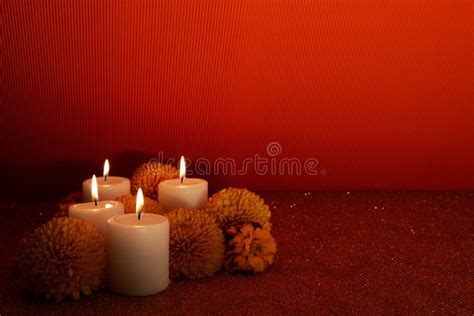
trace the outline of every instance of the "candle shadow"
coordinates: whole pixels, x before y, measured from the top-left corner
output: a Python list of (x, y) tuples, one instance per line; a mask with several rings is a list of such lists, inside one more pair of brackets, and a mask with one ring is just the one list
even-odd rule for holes
[(149, 153), (141, 151), (136, 151), (128, 150), (112, 156), (109, 160), (111, 164), (111, 175), (121, 176), (129, 178), (133, 175), (134, 171), (142, 164), (149, 161), (153, 160), (157, 158), (156, 154)]
[(70, 192), (82, 190), (82, 181), (92, 175), (92, 173), (98, 173), (99, 169), (94, 163), (87, 161), (56, 161), (32, 167), (12, 168), (1, 168), (0, 172), (3, 176), (5, 180), (1, 184), (1, 193), (2, 197), (8, 196), (9, 197), (36, 198), (47, 195), (60, 195)]

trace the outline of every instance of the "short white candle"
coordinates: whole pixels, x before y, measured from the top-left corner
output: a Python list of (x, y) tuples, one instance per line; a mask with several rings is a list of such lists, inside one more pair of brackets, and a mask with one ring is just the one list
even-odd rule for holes
[(158, 196), (161, 207), (166, 211), (178, 208), (201, 208), (206, 202), (208, 198), (208, 183), (206, 180), (195, 178), (185, 178), (186, 168), (183, 155), (180, 162), (180, 178), (176, 179), (166, 180), (159, 183), (158, 188)]
[[(97, 179), (98, 188), (100, 200), (114, 200), (118, 197), (124, 195), (130, 194), (130, 180), (123, 177), (109, 176), (109, 169), (110, 169), (108, 160), (106, 160), (104, 164), (104, 170), (103, 177)], [(92, 179), (88, 179), (83, 182), (83, 198), (84, 202), (92, 201), (91, 192)]]
[(112, 217), (116, 215), (120, 215), (124, 214), (124, 206), (122, 203), (115, 201), (98, 201), (96, 206), (94, 202), (81, 203), (70, 206), (69, 211), (69, 217), (78, 218), (84, 220), (93, 224), (99, 228), (99, 229), (107, 240), (106, 232), (107, 234), (107, 220)]
[[(111, 290), (121, 295), (140, 296), (153, 295), (166, 289), (170, 282), (169, 275), (169, 223), (166, 217), (154, 214), (140, 214), (141, 207), (137, 214), (118, 215), (108, 220), (108, 285)], [(138, 202), (138, 195), (142, 193), (140, 189), (137, 195)]]
[(102, 233), (105, 239), (106, 238), (107, 226), (107, 220), (116, 215), (124, 214), (124, 206), (122, 203), (114, 201), (98, 201), (99, 197), (98, 194), (97, 181), (95, 175), (93, 175), (91, 183), (90, 195), (93, 197), (94, 202), (82, 203), (71, 205), (68, 213), (70, 217), (78, 218), (94, 224)]

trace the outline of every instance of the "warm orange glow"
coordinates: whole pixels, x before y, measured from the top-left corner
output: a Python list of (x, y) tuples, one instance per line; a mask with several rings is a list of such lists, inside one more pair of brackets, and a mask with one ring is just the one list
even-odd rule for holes
[[(2, 182), (12, 183), (12, 193), (22, 189), (21, 178), (44, 184), (43, 191), (60, 192), (64, 175), (57, 171), (42, 179), (55, 160), (62, 160), (75, 176), (97, 172), (101, 158), (108, 155), (114, 159), (114, 175), (125, 175), (153, 155), (163, 161), (173, 155), (175, 168), (179, 166), (179, 151), (191, 158), (209, 158), (195, 164), (196, 176), (213, 171), (212, 188), (232, 186), (268, 190), (309, 190), (354, 188), (387, 189), (474, 189), (474, 167), (473, 0), (434, 1), (218, 1), (165, 1), (146, 1), (147, 5), (136, 5), (134, 1), (11, 1), (3, 6), (1, 15), (5, 38), (2, 44), (1, 68), (8, 76), (1, 89), (2, 110), (8, 106), (8, 115), (2, 114), (0, 143)], [(271, 141), (278, 141), (284, 151), (266, 155), (265, 146)], [(216, 157), (234, 159), (236, 172), (247, 170), (244, 176), (231, 176), (229, 162)], [(42, 157), (35, 168), (8, 168), (12, 166), (31, 165), (30, 157)], [(256, 154), (263, 158), (261, 172), (255, 172)], [(113, 8), (113, 19), (98, 22), (96, 16), (110, 16)], [(38, 105), (38, 97), (42, 105), (33, 116), (30, 111)], [(120, 31), (121, 22), (131, 33)], [(80, 121), (80, 131), (70, 127)], [(283, 159), (281, 169), (272, 164)], [(293, 156), (303, 164), (296, 167)], [(320, 135), (329, 135), (323, 142)]]
[(144, 203), (144, 198), (143, 193), (141, 188), (139, 188), (137, 193), (136, 200), (136, 213), (139, 219), (140, 219), (140, 217)]
[(109, 175), (110, 166), (109, 163), (108, 159), (106, 159), (104, 164), (103, 173), (104, 179), (106, 180), (108, 175)]
[(181, 180), (182, 183), (185, 178), (186, 174), (186, 166), (184, 158), (184, 156), (181, 156), (180, 163), (179, 172), (179, 176)]
[(91, 192), (92, 200), (94, 201), (98, 201), (98, 191), (97, 180), (95, 174), (94, 174), (92, 178)]

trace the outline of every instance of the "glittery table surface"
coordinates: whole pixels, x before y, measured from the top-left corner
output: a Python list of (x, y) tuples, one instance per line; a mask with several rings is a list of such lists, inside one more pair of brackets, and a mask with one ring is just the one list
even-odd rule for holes
[(0, 205), (3, 212), (1, 219), (1, 296), (0, 315), (47, 314), (211, 314), (373, 314), (453, 314), (472, 315), (474, 311), (474, 192), (269, 192), (261, 194), (272, 210), (273, 234), (278, 243), (279, 251), (273, 266), (262, 274), (250, 275), (235, 275), (219, 272), (214, 277), (198, 280), (175, 280), (164, 293), (147, 297), (122, 297), (103, 290), (96, 294), (77, 301), (67, 300), (60, 303), (47, 302), (33, 297), (19, 286), (15, 269), (16, 242), (27, 232), (48, 219), (54, 211), (55, 199), (31, 202), (22, 202), (4, 198)]

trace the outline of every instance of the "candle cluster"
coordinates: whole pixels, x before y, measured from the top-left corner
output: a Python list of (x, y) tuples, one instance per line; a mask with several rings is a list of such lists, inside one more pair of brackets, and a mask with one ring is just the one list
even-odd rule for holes
[(135, 295), (139, 296), (155, 294), (165, 289), (169, 283), (169, 224), (166, 217), (156, 214), (142, 214), (144, 203), (144, 197), (141, 189), (137, 191), (135, 214), (125, 214), (124, 204), (114, 200), (130, 194), (130, 181), (126, 178), (109, 176), (110, 165), (107, 159), (104, 164), (103, 178), (98, 181), (95, 175), (83, 182), (83, 192), (84, 200), (88, 202), (71, 205), (69, 209), (69, 217), (79, 218), (95, 225), (101, 232), (107, 242), (108, 264), (108, 285), (110, 289), (117, 293), (125, 295)]
[[(212, 275), (223, 266), (229, 271), (250, 271), (261, 272), (272, 263), (276, 252), (276, 243), (270, 233), (270, 210), (259, 196), (245, 189), (226, 188), (208, 199), (208, 182), (202, 179), (187, 178), (185, 160), (181, 156), (179, 172), (174, 167), (157, 163), (147, 163), (138, 168), (131, 181), (126, 178), (110, 176), (110, 163), (106, 159), (102, 178), (93, 176), (82, 183), (83, 192), (69, 195), (67, 199), (59, 204), (60, 210), (55, 217), (69, 216), (61, 222), (58, 231), (64, 232), (70, 221), (75, 220), (76, 225), (89, 225), (102, 236), (104, 253), (107, 253), (106, 279), (108, 288), (118, 294), (136, 296), (153, 295), (166, 289), (172, 277), (198, 278)], [(22, 257), (24, 262), (44, 263), (44, 258), (38, 258), (35, 254), (34, 245), (29, 244), (27, 255)], [(82, 262), (99, 262), (86, 252), (80, 256), (72, 256)], [(33, 285), (36, 292), (46, 294), (57, 291), (53, 288), (41, 289), (38, 282)], [(45, 239), (46, 244), (62, 243), (64, 239), (51, 236)], [(64, 281), (58, 285), (60, 289), (68, 289), (68, 277), (64, 274)], [(77, 299), (78, 292), (63, 291), (61, 297), (70, 294)], [(72, 235), (70, 244), (74, 244), (74, 238), (84, 238)], [(95, 283), (88, 288), (95, 289), (99, 285)], [(144, 191), (138, 184), (146, 185)], [(43, 278), (52, 279), (47, 273)], [(59, 245), (50, 249), (60, 249)], [(82, 195), (84, 201), (78, 201)], [(91, 291), (82, 291), (87, 295)]]
[[(110, 165), (107, 159), (104, 164), (103, 177), (98, 180), (95, 175), (83, 182), (83, 192), (84, 200), (89, 202), (75, 204), (69, 207), (69, 217), (79, 218), (96, 225), (103, 234), (107, 242), (108, 256), (108, 287), (118, 294), (139, 296), (155, 294), (165, 289), (170, 282), (169, 277), (169, 222), (167, 217), (157, 214), (143, 213), (144, 197), (142, 189), (138, 188), (136, 199), (136, 207), (135, 214), (125, 214), (124, 204), (115, 200), (130, 194), (130, 181), (126, 178), (109, 176)], [(181, 156), (179, 178), (161, 181), (158, 186), (158, 194), (161, 206), (165, 211), (185, 207), (198, 209), (202, 207), (207, 200), (208, 194), (208, 182), (201, 179), (187, 179), (185, 161)]]

